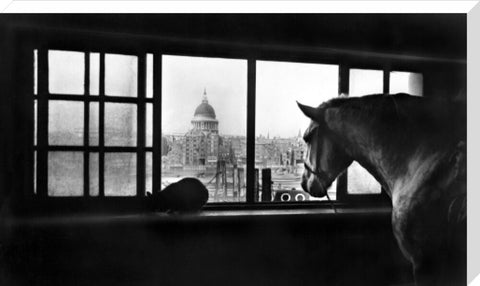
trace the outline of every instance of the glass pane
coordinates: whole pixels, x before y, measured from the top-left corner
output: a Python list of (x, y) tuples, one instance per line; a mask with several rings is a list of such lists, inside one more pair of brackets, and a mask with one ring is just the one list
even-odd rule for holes
[(390, 80), (389, 93), (394, 94), (404, 92), (412, 95), (421, 96), (423, 95), (423, 75), (419, 73), (403, 72), (397, 72), (393, 71), (395, 72), (390, 72)]
[(146, 63), (147, 64), (146, 71), (146, 97), (148, 98), (152, 98), (153, 96), (153, 54), (147, 54)]
[(37, 100), (34, 100), (34, 115), (33, 117), (34, 125), (33, 129), (34, 128), (33, 132), (34, 132), (33, 138), (34, 142), (34, 146), (38, 145), (37, 144), (37, 116), (38, 109)]
[(151, 147), (153, 144), (153, 104), (146, 104), (146, 145), (147, 147)]
[(152, 152), (146, 152), (146, 168), (145, 177), (146, 175), (145, 184), (145, 191), (148, 192), (152, 193), (152, 175), (153, 157)]
[[(306, 146), (303, 140), (303, 133), (311, 121), (298, 108), (296, 101), (309, 105), (317, 106), (323, 102), (338, 96), (338, 77), (339, 71), (337, 65), (310, 64), (286, 62), (257, 61), (256, 98), (256, 115), (255, 166), (259, 169), (260, 185), (262, 181), (262, 169), (271, 169), (272, 182), (272, 194), (273, 200), (280, 201), (311, 200), (315, 199), (303, 191), (300, 184), (303, 171), (303, 159)], [(333, 185), (328, 191), (331, 200), (336, 198), (336, 181)], [(284, 119), (288, 116), (288, 120)]]
[(360, 165), (354, 161), (351, 165), (348, 170), (348, 193), (351, 194), (381, 193), (381, 186), (371, 174)]
[(38, 50), (36, 49), (35, 48), (34, 53), (33, 67), (34, 77), (34, 82), (33, 91), (34, 95), (37, 95), (38, 89)]
[(48, 53), (49, 81), (49, 92), (53, 94), (69, 94), (84, 95), (85, 62), (85, 58), (84, 53), (78, 52), (49, 50)]
[(83, 145), (84, 123), (84, 102), (49, 100), (49, 107), (48, 123), (49, 143), (51, 145)]
[(112, 103), (105, 103), (105, 146), (135, 146), (137, 141), (137, 106), (134, 104)]
[[(349, 91), (350, 96), (360, 96), (377, 93), (383, 93), (383, 71), (379, 70), (350, 69), (350, 76)], [(371, 174), (356, 162), (353, 162), (348, 171), (348, 184), (347, 191), (351, 194), (363, 194), (380, 193), (382, 189), (380, 185)]]
[(105, 54), (105, 95), (118, 96), (137, 97), (137, 73), (138, 61), (136, 56), (132, 56), (111, 54)]
[(99, 194), (99, 154), (97, 153), (90, 153), (89, 156), (89, 195), (92, 196), (98, 196)]
[(91, 102), (90, 104), (89, 117), (89, 145), (92, 146), (98, 146), (99, 142), (99, 103), (97, 102)]
[(352, 69), (350, 70), (349, 92), (349, 96), (362, 96), (366, 95), (379, 93), (383, 93), (383, 71), (379, 70)]
[(89, 76), (90, 80), (90, 84), (89, 91), (90, 95), (98, 95), (99, 93), (99, 72), (100, 66), (99, 68), (100, 62), (100, 54), (98, 53), (90, 53), (90, 74)]
[(136, 196), (136, 153), (105, 153), (105, 171), (104, 175), (105, 185), (105, 196)]
[(48, 152), (48, 196), (83, 196), (83, 152)]
[(237, 176), (240, 169), (244, 177), (246, 161), (246, 117), (247, 81), (247, 60), (170, 56), (163, 56), (162, 81), (162, 188), (185, 177), (195, 177), (204, 183), (209, 191), (209, 202), (230, 202), (245, 201), (245, 183), (239, 184)]

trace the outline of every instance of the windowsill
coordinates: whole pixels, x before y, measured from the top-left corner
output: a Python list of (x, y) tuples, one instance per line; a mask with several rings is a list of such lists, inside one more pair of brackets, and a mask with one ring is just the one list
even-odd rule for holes
[(391, 207), (387, 206), (371, 206), (367, 207), (353, 206), (337, 206), (335, 211), (329, 206), (324, 206), (315, 208), (253, 209), (214, 210), (207, 208), (197, 213), (181, 214), (173, 214), (154, 212), (115, 214), (100, 213), (98, 214), (89, 213), (77, 214), (61, 214), (63, 213), (31, 216), (32, 215), (16, 216), (4, 216), (2, 220), (3, 226), (50, 226), (66, 224), (72, 225), (97, 224), (133, 223), (146, 224), (155, 223), (196, 222), (229, 222), (247, 220), (283, 220), (292, 220), (305, 218), (322, 220), (325, 219), (343, 219), (351, 217), (380, 217), (389, 216), (391, 212)]

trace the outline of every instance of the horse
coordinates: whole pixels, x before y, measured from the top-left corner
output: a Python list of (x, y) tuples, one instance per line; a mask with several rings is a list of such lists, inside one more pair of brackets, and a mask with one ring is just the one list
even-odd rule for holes
[(324, 197), (328, 188), (338, 175), (343, 172), (355, 160), (376, 178), (391, 199), (392, 207), (391, 221), (394, 236), (403, 255), (411, 262), (416, 285), (466, 285), (466, 111), (465, 104), (449, 102), (441, 99), (426, 98), (402, 94), (374, 94), (361, 97), (340, 97), (329, 100), (316, 107), (306, 106), (297, 102), (300, 109), (311, 121), (304, 134), (304, 140), (307, 146), (304, 163), (305, 167), (301, 183), (302, 189), (316, 197)]

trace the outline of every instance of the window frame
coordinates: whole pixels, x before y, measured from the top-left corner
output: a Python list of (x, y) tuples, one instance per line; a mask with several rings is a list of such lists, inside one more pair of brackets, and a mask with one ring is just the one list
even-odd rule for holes
[[(131, 209), (132, 204), (137, 206), (132, 209), (140, 210), (144, 207), (145, 183), (145, 162), (146, 152), (152, 152), (152, 189), (160, 189), (161, 163), (161, 143), (161, 131), (162, 87), (162, 80), (153, 80), (153, 98), (146, 98), (146, 69), (138, 68), (138, 96), (134, 98), (104, 95), (104, 57), (106, 53), (133, 55), (138, 56), (138, 67), (146, 64), (146, 54), (153, 54), (153, 74), (156, 79), (162, 79), (162, 55), (227, 58), (247, 60), (247, 168), (246, 173), (247, 191), (246, 202), (238, 203), (212, 203), (206, 206), (213, 209), (252, 208), (291, 208), (330, 207), (328, 202), (321, 201), (294, 203), (256, 202), (254, 189), (255, 185), (255, 118), (256, 62), (260, 60), (318, 64), (333, 64), (339, 67), (338, 94), (348, 93), (349, 83), (349, 70), (353, 68), (382, 70), (384, 75), (384, 92), (388, 93), (390, 71), (408, 71), (422, 74), (424, 95), (427, 88), (427, 74), (424, 69), (430, 65), (431, 58), (418, 58), (399, 55), (389, 55), (338, 49), (277, 46), (266, 46), (199, 40), (166, 38), (117, 33), (97, 33), (56, 29), (44, 29), (40, 31), (18, 28), (17, 46), (20, 47), (15, 60), (22, 68), (17, 69), (17, 77), (32, 81), (33, 77), (32, 61), (33, 50), (38, 48), (38, 83), (37, 102), (38, 130), (48, 125), (48, 99), (77, 100), (84, 102), (84, 146), (54, 146), (51, 150), (84, 151), (84, 197), (45, 197), (47, 182), (47, 168), (41, 168), (47, 161), (48, 127), (37, 133), (37, 147), (33, 147), (33, 85), (16, 87), (22, 96), (20, 102), (30, 107), (27, 115), (28, 121), (22, 123), (28, 131), (28, 142), (25, 146), (28, 152), (25, 175), (24, 194), (35, 205), (42, 201), (54, 201), (57, 208), (66, 201), (86, 201), (82, 208), (89, 208), (86, 204), (99, 205), (109, 204), (116, 205), (115, 209)], [(92, 199), (88, 194), (88, 185), (89, 152), (97, 148), (99, 152), (118, 151), (124, 150), (137, 153), (137, 197), (96, 197)], [(99, 131), (104, 128), (102, 120), (105, 102), (125, 102), (137, 104), (137, 147), (105, 147), (100, 136), (98, 147), (86, 146), (89, 115), (89, 102), (99, 102)], [(49, 50), (81, 51), (85, 53), (85, 95), (52, 95), (48, 96), (48, 63), (44, 54)], [(380, 194), (347, 194), (347, 176), (344, 172), (338, 177), (336, 205), (360, 203), (382, 204), (386, 202), (384, 189)], [(100, 53), (100, 88), (98, 96), (89, 96), (89, 53)], [(147, 103), (153, 103), (153, 147), (145, 147), (145, 111)], [(37, 158), (37, 196), (33, 196), (33, 156), (35, 150)], [(103, 190), (104, 159), (99, 154), (99, 189)]]

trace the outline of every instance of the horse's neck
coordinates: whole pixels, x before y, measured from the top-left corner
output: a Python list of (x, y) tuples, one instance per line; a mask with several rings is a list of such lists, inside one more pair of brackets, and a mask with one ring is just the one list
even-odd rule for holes
[(434, 171), (434, 166), (438, 164), (444, 156), (444, 152), (427, 145), (422, 147), (414, 146), (402, 146), (400, 142), (396, 147), (392, 142), (387, 143), (381, 140), (382, 137), (372, 133), (372, 129), (366, 128), (363, 129), (358, 127), (358, 122), (349, 123), (344, 121), (335, 133), (339, 135), (346, 152), (375, 177), (385, 189), (392, 199), (394, 191), (398, 193), (405, 189), (411, 189), (415, 187), (412, 182), (421, 183), (421, 179), (428, 177), (426, 173)]

